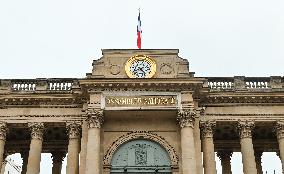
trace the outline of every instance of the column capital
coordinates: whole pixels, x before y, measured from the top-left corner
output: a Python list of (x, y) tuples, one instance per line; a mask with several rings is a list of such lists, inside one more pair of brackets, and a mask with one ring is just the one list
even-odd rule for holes
[(44, 123), (36, 122), (30, 122), (29, 121), (28, 126), (31, 132), (31, 138), (33, 139), (37, 139), (42, 140), (43, 138), (44, 127)]
[(8, 130), (7, 123), (6, 122), (2, 122), (1, 120), (0, 125), (0, 140), (2, 140), (6, 141), (6, 138)]
[(52, 152), (51, 152), (53, 164), (58, 163), (62, 163), (62, 162), (64, 159), (66, 155), (66, 152), (61, 151), (57, 152), (59, 151), (54, 152), (56, 151)]
[(67, 131), (68, 133), (69, 139), (76, 139), (80, 137), (81, 128), (81, 124), (83, 124), (79, 121), (67, 121), (66, 124)]
[(276, 133), (277, 137), (277, 139), (280, 139), (284, 138), (284, 122), (282, 119), (281, 121), (277, 121), (275, 124), (274, 129)]
[(85, 111), (87, 118), (86, 120), (88, 128), (101, 128), (101, 126), (103, 122), (103, 110), (101, 109), (89, 108), (85, 110)]
[(214, 120), (209, 120), (205, 121), (201, 121), (200, 123), (200, 127), (202, 132), (201, 131), (202, 138), (213, 138), (214, 130), (216, 126), (216, 121)]
[(217, 154), (218, 157), (221, 161), (226, 160), (231, 160), (231, 159), (233, 152), (228, 150), (221, 150), (223, 151), (218, 151)]
[(178, 122), (181, 128), (188, 127), (194, 128), (194, 124), (196, 113), (194, 109), (180, 109), (179, 111), (178, 109), (177, 118)]
[(250, 138), (252, 137), (252, 133), (254, 126), (255, 126), (254, 121), (250, 120), (238, 120), (237, 127), (237, 129), (239, 133), (239, 135), (241, 139), (244, 138)]

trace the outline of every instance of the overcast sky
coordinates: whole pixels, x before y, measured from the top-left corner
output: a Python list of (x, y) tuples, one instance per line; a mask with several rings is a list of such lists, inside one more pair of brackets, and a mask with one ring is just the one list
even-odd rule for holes
[[(284, 52), (284, 0), (173, 0), (169, 1), (164, 0), (62, 0), (0, 0), (0, 78), (78, 77), (83, 78), (87, 72), (91, 72), (91, 60), (101, 58), (101, 48), (136, 48), (136, 31), (138, 8), (141, 8), (142, 33), (142, 48), (148, 49), (175, 48), (180, 49), (180, 56), (189, 60), (190, 64), (190, 71), (196, 72), (196, 76), (232, 76), (236, 75), (255, 76), (265, 76), (278, 75), (283, 76)], [(266, 157), (265, 169), (281, 168), (279, 159), (273, 153), (272, 157)], [(240, 155), (235, 158), (235, 174), (241, 173)], [(50, 174), (49, 168), (42, 168), (42, 174)]]

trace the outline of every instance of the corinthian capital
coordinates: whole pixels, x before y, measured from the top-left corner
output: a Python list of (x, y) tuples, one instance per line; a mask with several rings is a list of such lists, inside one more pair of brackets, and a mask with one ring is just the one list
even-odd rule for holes
[(239, 135), (241, 139), (244, 138), (251, 138), (252, 136), (252, 131), (255, 125), (253, 121), (249, 120), (245, 120), (243, 121), (239, 120), (237, 124), (237, 128), (239, 133)]
[(214, 130), (216, 126), (216, 121), (214, 120), (209, 120), (205, 121), (201, 121), (200, 123), (200, 127), (202, 132), (201, 131), (202, 138), (213, 138)]
[(186, 127), (190, 127), (194, 128), (194, 122), (196, 114), (196, 112), (192, 109), (187, 109), (183, 110), (178, 110), (177, 117), (177, 119), (181, 128)]
[(81, 127), (81, 122), (79, 121), (67, 121), (66, 124), (67, 131), (68, 133), (69, 139), (76, 139), (80, 137)]
[(42, 140), (43, 138), (44, 127), (44, 123), (34, 122), (30, 123), (28, 123), (28, 126), (31, 132), (31, 138), (33, 139), (37, 139)]
[(281, 121), (277, 121), (274, 128), (278, 139), (280, 139), (284, 138), (284, 122), (282, 119)]
[(8, 129), (7, 127), (7, 123), (5, 122), (0, 122), (0, 140), (2, 140), (6, 141), (6, 137)]
[(103, 110), (101, 109), (88, 108), (85, 112), (86, 112), (87, 119), (86, 120), (88, 127), (89, 128), (101, 128), (101, 126), (103, 122)]

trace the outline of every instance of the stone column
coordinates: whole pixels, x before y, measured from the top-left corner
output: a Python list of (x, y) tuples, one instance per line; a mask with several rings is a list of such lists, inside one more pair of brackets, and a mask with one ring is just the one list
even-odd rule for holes
[(52, 154), (53, 167), (52, 168), (52, 174), (61, 174), (62, 166), (62, 161), (63, 161), (66, 154), (64, 153), (66, 152), (61, 152), (58, 151), (50, 153)]
[(255, 151), (255, 157), (257, 172), (257, 174), (263, 174), (262, 168), (262, 164), (261, 160), (263, 152), (261, 151)]
[(284, 121), (280, 120), (282, 121), (277, 121), (275, 127), (276, 132), (279, 146), (279, 155), (281, 160), (282, 166), (282, 173), (284, 173)]
[(87, 151), (86, 152), (87, 148), (87, 143), (88, 129), (86, 121), (85, 120), (82, 124), (82, 132), (81, 143), (80, 160), (79, 173), (81, 174), (85, 174), (86, 159)]
[(79, 158), (80, 146), (80, 142), (81, 122), (71, 121), (73, 122), (67, 122), (66, 127), (68, 132), (69, 140), (68, 151), (67, 162), (66, 173), (69, 174), (78, 174), (79, 172)]
[(220, 151), (216, 153), (218, 154), (217, 155), (221, 161), (222, 169), (222, 174), (232, 174), (231, 166), (231, 162), (232, 152), (230, 151)]
[(208, 121), (204, 121), (200, 122), (200, 127), (202, 131), (202, 143), (203, 157), (204, 173), (207, 174), (217, 174), (216, 167), (215, 155), (214, 148), (214, 144), (213, 139), (214, 129), (216, 125), (216, 121), (212, 120), (206, 120)]
[(88, 130), (88, 135), (87, 150), (86, 163), (86, 167), (85, 174), (100, 174), (101, 172), (101, 168), (100, 149), (100, 134), (101, 130), (100, 130), (103, 120), (103, 110), (97, 109), (92, 109), (90, 108), (86, 110)]
[(4, 159), (5, 161), (4, 156), (4, 150), (6, 139), (7, 132), (8, 130), (6, 122), (0, 122), (0, 171), (2, 168), (2, 166)]
[(21, 157), (23, 161), (21, 174), (26, 174), (27, 170), (28, 158), (29, 152), (25, 150), (21, 152)]
[(201, 143), (201, 138), (200, 127), (199, 125), (201, 117), (205, 115), (204, 114), (205, 108), (199, 108), (197, 109), (196, 110), (196, 114), (195, 118), (194, 131), (195, 147), (196, 155), (196, 166), (197, 174), (203, 174), (202, 156)]
[(27, 173), (25, 174), (39, 174), (40, 172), (40, 167), (41, 155), (43, 138), (44, 124), (42, 123), (28, 123), (28, 127), (30, 128), (31, 132), (31, 140), (29, 153), (27, 169)]
[(255, 161), (254, 150), (252, 140), (252, 131), (254, 127), (254, 123), (255, 122), (246, 120), (244, 121), (239, 120), (237, 126), (239, 132), (241, 149), (242, 156), (243, 170), (244, 174), (257, 174), (256, 164)]
[(196, 166), (195, 148), (194, 137), (194, 121), (196, 113), (191, 109), (187, 109), (185, 110), (180, 110), (179, 109), (177, 118), (180, 126), (181, 128), (181, 139), (182, 163), (182, 173), (185, 174), (195, 174), (197, 173)]

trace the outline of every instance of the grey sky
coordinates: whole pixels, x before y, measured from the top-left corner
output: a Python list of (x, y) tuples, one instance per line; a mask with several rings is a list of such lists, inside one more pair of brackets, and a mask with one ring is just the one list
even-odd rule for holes
[[(28, 78), (51, 77), (84, 77), (86, 73), (91, 71), (92, 60), (101, 57), (101, 48), (136, 48), (136, 29), (138, 8), (141, 7), (142, 33), (142, 48), (179, 48), (181, 57), (189, 59), (190, 65), (190, 71), (195, 71), (197, 76), (232, 76), (236, 75), (257, 76), (283, 75), (284, 53), (284, 0), (174, 0), (105, 0), (101, 1), (97, 0), (44, 0), (0, 0), (0, 78)], [(266, 158), (265, 168), (269, 168), (272, 164), (281, 167), (279, 159), (275, 156)], [(240, 156), (236, 156), (234, 174), (241, 173)], [(49, 169), (45, 168), (41, 173), (47, 174)]]

